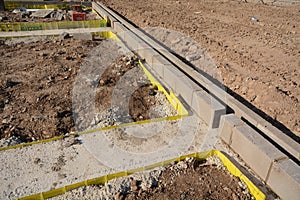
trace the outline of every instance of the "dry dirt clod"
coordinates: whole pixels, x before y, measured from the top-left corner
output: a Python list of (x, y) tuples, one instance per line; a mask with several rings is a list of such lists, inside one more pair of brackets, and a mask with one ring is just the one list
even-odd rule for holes
[(137, 180), (132, 179), (131, 182), (131, 191), (135, 192), (138, 191), (138, 184)]
[(126, 196), (120, 192), (118, 193), (114, 196), (115, 200), (124, 200)]

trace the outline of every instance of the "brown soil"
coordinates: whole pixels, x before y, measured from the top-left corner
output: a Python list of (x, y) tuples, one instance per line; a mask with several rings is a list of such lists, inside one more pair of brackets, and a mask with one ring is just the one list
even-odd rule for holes
[(143, 120), (150, 119), (150, 113), (146, 112), (154, 105), (155, 101), (155, 96), (157, 93), (157, 87), (150, 84), (148, 84), (141, 87), (134, 92), (130, 98), (129, 107), (130, 116), (132, 117), (134, 121), (139, 121)]
[(174, 165), (168, 166), (162, 173), (156, 186), (152, 187), (147, 190), (142, 190), (138, 180), (132, 180), (131, 185), (131, 192), (126, 195), (119, 194), (119, 197), (130, 200), (141, 199), (159, 199), (163, 200), (168, 199), (195, 199), (199, 200), (204, 199), (208, 200), (233, 199), (235, 200), (240, 199), (251, 199), (251, 197), (246, 186), (241, 183), (239, 179), (230, 175), (228, 171), (219, 166), (201, 162), (193, 159), (192, 161), (182, 161), (180, 166)]
[[(300, 4), (282, 4), (277, 3), (264, 5), (258, 1), (246, 3), (246, 1), (232, 0), (219, 0), (215, 1), (205, 0), (200, 1), (196, 0), (181, 1), (173, 0), (157, 1), (127, 0), (121, 1), (115, 0), (101, 0), (107, 5), (126, 17), (140, 27), (161, 27), (181, 32), (197, 41), (212, 57), (221, 73), (226, 86), (272, 118), (273, 122), (284, 129), (285, 127), (300, 137), (300, 82), (299, 37), (300, 17), (299, 12)], [(259, 22), (251, 20), (252, 15), (258, 18)]]
[[(100, 78), (98, 87), (100, 91), (96, 93), (95, 104), (98, 111), (108, 109), (111, 105), (112, 94), (115, 88), (116, 84), (124, 74), (135, 67), (139, 67), (138, 58), (134, 57), (129, 58), (126, 56), (122, 56), (113, 64), (108, 67), (104, 72)], [(131, 118), (135, 121), (139, 121), (143, 120), (150, 119), (149, 109), (154, 105), (156, 101), (155, 96), (157, 92), (157, 87), (150, 84), (141, 85), (131, 96), (129, 103), (129, 113)]]
[(0, 106), (0, 138), (9, 137), (13, 135), (21, 137), (22, 140), (29, 141), (33, 138), (38, 139), (44, 139), (70, 132), (74, 130), (74, 123), (72, 117), (72, 99), (71, 92), (73, 83), (81, 63), (89, 52), (89, 48), (96, 46), (99, 42), (91, 41), (84, 41), (67, 39), (60, 42), (58, 41), (37, 42), (25, 44), (23, 43), (11, 46), (5, 45), (0, 45), (0, 51), (1, 57), (0, 64), (1, 68), (0, 81), (0, 89), (1, 93)]
[[(72, 91), (74, 82), (82, 62), (92, 48), (102, 43), (98, 41), (85, 41), (70, 39), (65, 39), (61, 41), (56, 40), (43, 42), (23, 43), (12, 45), (0, 45), (0, 52), (1, 57), (0, 64), (1, 73), (0, 76), (0, 138), (7, 138), (13, 136), (19, 137), (22, 141), (29, 141), (49, 138), (75, 131), (75, 125), (73, 120), (72, 103)], [(98, 85), (102, 90), (96, 94), (96, 108), (100, 111), (110, 108), (111, 103), (111, 98), (112, 92), (117, 81), (128, 71), (136, 67), (138, 62), (136, 58), (130, 58), (123, 56), (108, 68), (101, 77)], [(130, 103), (130, 113), (134, 121), (136, 121), (149, 118), (148, 109), (155, 104), (155, 95), (153, 90), (154, 86), (148, 85), (140, 88), (135, 92)], [(117, 72), (115, 66), (119, 66)], [(141, 108), (140, 103), (145, 106)]]
[(109, 108), (111, 104), (112, 93), (116, 84), (123, 75), (128, 71), (133, 68), (138, 66), (138, 59), (136, 58), (131, 58), (131, 59), (125, 56), (124, 56), (115, 61), (117, 62), (113, 64), (106, 69), (100, 78), (98, 88), (101, 88), (100, 93), (99, 91), (96, 95), (96, 106), (98, 110), (101, 110)]

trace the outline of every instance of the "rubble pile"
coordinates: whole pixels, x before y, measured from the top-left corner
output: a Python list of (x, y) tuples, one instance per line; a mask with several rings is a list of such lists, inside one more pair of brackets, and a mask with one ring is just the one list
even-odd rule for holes
[(55, 8), (49, 9), (28, 9), (24, 7), (18, 7), (14, 9), (11, 11), (4, 11), (0, 12), (0, 22), (38, 22), (61, 21), (74, 21), (91, 20), (99, 18), (96, 14), (91, 12), (91, 9), (82, 9), (82, 5), (72, 5), (70, 9), (53, 9)]

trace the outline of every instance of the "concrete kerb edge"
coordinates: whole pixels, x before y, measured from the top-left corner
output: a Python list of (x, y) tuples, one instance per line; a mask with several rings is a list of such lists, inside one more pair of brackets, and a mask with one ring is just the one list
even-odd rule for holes
[[(256, 174), (266, 182), (273, 191), (281, 197), (285, 199), (293, 199), (290, 197), (294, 197), (298, 196), (300, 185), (300, 179), (296, 173), (300, 171), (300, 167), (277, 149), (268, 141), (265, 139), (257, 132), (249, 126), (238, 117), (233, 114), (229, 114), (221, 117), (221, 124), (219, 130), (222, 141), (241, 156), (242, 159), (253, 169)], [(242, 132), (239, 127), (247, 127), (247, 129), (252, 130), (250, 135), (256, 135), (262, 139), (259, 140), (263, 140), (263, 143), (259, 145), (254, 142), (246, 136), (245, 132)], [(244, 147), (247, 148), (247, 152), (256, 152), (255, 157), (256, 162), (250, 159), (249, 160), (249, 155), (245, 155), (245, 152), (239, 149)], [(265, 157), (266, 155), (270, 162), (266, 162), (263, 158), (265, 165), (263, 172), (261, 168), (258, 163), (262, 160), (256, 160), (260, 157)], [(237, 135), (241, 135), (238, 137), (243, 137), (244, 142), (241, 140), (237, 140)], [(287, 163), (284, 167), (280, 167), (283, 163)], [(268, 151), (272, 154), (266, 152), (268, 146), (270, 147)], [(235, 144), (232, 144), (231, 140), (235, 140)], [(286, 193), (287, 190), (290, 190), (290, 193)], [(259, 170), (258, 171), (257, 166), (259, 166)], [(251, 142), (254, 145), (250, 145)], [(248, 142), (245, 143), (246, 139)]]
[[(295, 141), (281, 131), (277, 128), (273, 126), (268, 122), (260, 116), (244, 105), (239, 102), (234, 98), (233, 97), (228, 99), (228, 103), (230, 107), (234, 110), (235, 114), (236, 115), (240, 118), (244, 118), (245, 119), (259, 130), (266, 134), (272, 140), (281, 146), (293, 156), (297, 159), (300, 160), (300, 144)], [(274, 130), (269, 130), (272, 129)]]
[[(272, 163), (276, 162), (287, 157), (264, 138), (257, 132), (240, 119), (233, 114), (222, 116), (221, 121), (221, 125), (219, 131), (221, 139), (236, 152), (241, 156), (241, 157), (255, 172), (258, 175), (265, 181), (267, 180)], [(256, 162), (258, 157), (264, 157), (260, 162)], [(253, 152), (256, 152), (254, 159)], [(269, 162), (266, 161), (269, 160)]]
[(263, 132), (263, 133), (267, 133), (268, 136), (273, 136), (271, 139), (273, 140), (281, 146), (283, 146), (285, 149), (286, 150), (297, 159), (300, 160), (300, 144), (293, 140), (292, 140), (281, 131), (273, 126), (268, 122), (264, 120), (262, 123), (258, 124), (257, 128)]
[(232, 132), (234, 127), (244, 125), (244, 122), (239, 118), (236, 115), (232, 114), (229, 114), (221, 116), (220, 122), (219, 133), (220, 137), (224, 143), (225, 141), (225, 143), (230, 146), (232, 142)]
[(270, 170), (268, 179), (266, 182), (272, 189), (273, 187), (275, 192), (283, 199), (298, 199), (300, 195), (300, 176), (299, 174), (300, 170), (300, 166), (296, 164), (296, 163), (289, 159), (287, 160), (288, 159), (284, 160), (279, 160), (278, 162), (274, 162)]
[(38, 200), (42, 200), (64, 194), (69, 191), (83, 186), (96, 185), (104, 185), (106, 182), (115, 178), (118, 178), (130, 175), (134, 173), (141, 172), (146, 170), (150, 170), (157, 167), (162, 167), (167, 165), (173, 162), (179, 162), (192, 157), (200, 160), (204, 160), (212, 156), (216, 156), (220, 159), (223, 164), (232, 175), (237, 177), (244, 182), (247, 186), (249, 190), (252, 195), (257, 200), (265, 200), (265, 194), (257, 187), (230, 161), (224, 154), (217, 150), (211, 150), (204, 152), (198, 152), (182, 156), (172, 159), (157, 163), (147, 166), (135, 169), (124, 171), (119, 172), (112, 174), (105, 175), (103, 176), (90, 179), (80, 182), (52, 190), (24, 197), (19, 198), (16, 200), (31, 200), (33, 199)]
[(32, 37), (45, 36), (58, 36), (64, 33), (69, 33), (70, 35), (79, 34), (86, 34), (90, 33), (93, 35), (99, 35), (101, 36), (112, 31), (111, 30), (110, 28), (80, 28), (78, 29), (55, 29), (51, 30), (33, 31), (28, 31), (8, 32), (0, 32), (0, 38), (4, 38), (8, 39), (13, 38)]

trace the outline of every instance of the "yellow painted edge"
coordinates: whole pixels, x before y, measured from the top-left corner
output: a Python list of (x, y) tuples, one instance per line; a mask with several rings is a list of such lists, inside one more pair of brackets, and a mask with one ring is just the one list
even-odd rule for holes
[(17, 7), (23, 6), (24, 7), (28, 9), (48, 9), (52, 8), (57, 9), (66, 9), (70, 8), (70, 5), (64, 4), (55, 4), (43, 5), (39, 4), (41, 5), (26, 4), (26, 2), (22, 2), (22, 3), (6, 1), (3, 3), (5, 4), (5, 8), (9, 10), (11, 10)]
[[(129, 126), (145, 124), (154, 122), (171, 121), (173, 121), (181, 118), (183, 117), (178, 115), (176, 116), (171, 116), (162, 118), (158, 118), (140, 121), (128, 123), (117, 125), (100, 128), (96, 128), (87, 130), (81, 132), (77, 132), (69, 134), (71, 136), (77, 136), (92, 133), (99, 131), (103, 131), (108, 130), (120, 128)], [(0, 148), (0, 152), (3, 151), (13, 149), (20, 148), (37, 144), (45, 143), (54, 141), (62, 139), (69, 136), (65, 135), (61, 135), (63, 136), (59, 136), (47, 139), (41, 140), (25, 143), (19, 144), (17, 145), (4, 147)]]
[[(172, 91), (171, 90), (169, 94), (165, 89), (160, 83), (160, 82), (155, 79), (154, 77), (147, 69), (139, 59), (139, 64), (140, 66), (143, 70), (145, 74), (152, 84), (157, 86), (159, 91), (163, 92), (169, 102), (174, 108), (177, 111), (178, 115), (183, 117), (188, 115), (188, 111), (185, 108), (180, 101)], [(110, 31), (111, 32), (105, 32), (101, 33), (103, 38), (108, 38), (112, 39), (116, 41), (121, 41), (117, 36), (117, 35)]]
[(64, 194), (68, 191), (84, 186), (95, 185), (104, 185), (108, 181), (115, 178), (123, 177), (128, 175), (146, 170), (149, 170), (157, 167), (161, 167), (169, 164), (175, 161), (179, 162), (187, 158), (192, 157), (202, 160), (204, 160), (212, 156), (218, 156), (224, 165), (231, 174), (241, 179), (247, 186), (249, 190), (253, 197), (257, 200), (264, 200), (266, 195), (261, 191), (237, 168), (224, 154), (217, 150), (212, 150), (210, 151), (202, 152), (198, 152), (182, 156), (172, 159), (157, 163), (148, 166), (135, 169), (131, 170), (114, 173), (91, 179), (80, 182), (49, 191), (20, 198), (17, 200), (42, 200), (60, 195)]
[(213, 150), (213, 155), (214, 155), (218, 156), (224, 165), (231, 174), (237, 177), (244, 182), (247, 186), (249, 190), (253, 197), (257, 200), (263, 200), (266, 198), (265, 194), (250, 181), (247, 176), (246, 176), (230, 161), (224, 154), (219, 151), (215, 150)]
[(48, 30), (59, 29), (80, 28), (89, 28), (106, 27), (107, 25), (107, 20), (105, 19), (98, 19), (94, 20), (77, 21), (73, 21), (43, 22), (7, 22), (9, 23), (4, 22), (0, 22), (0, 32), (15, 31), (20, 31), (41, 30)]
[(174, 108), (178, 113), (178, 115), (183, 116), (187, 116), (188, 114), (188, 112), (177, 97), (171, 92), (170, 93), (170, 94), (166, 91), (164, 87), (160, 84), (146, 68), (142, 63), (140, 60), (139, 63), (144, 72), (152, 84), (157, 86), (159, 91), (163, 92), (163, 93), (166, 97), (169, 102)]

